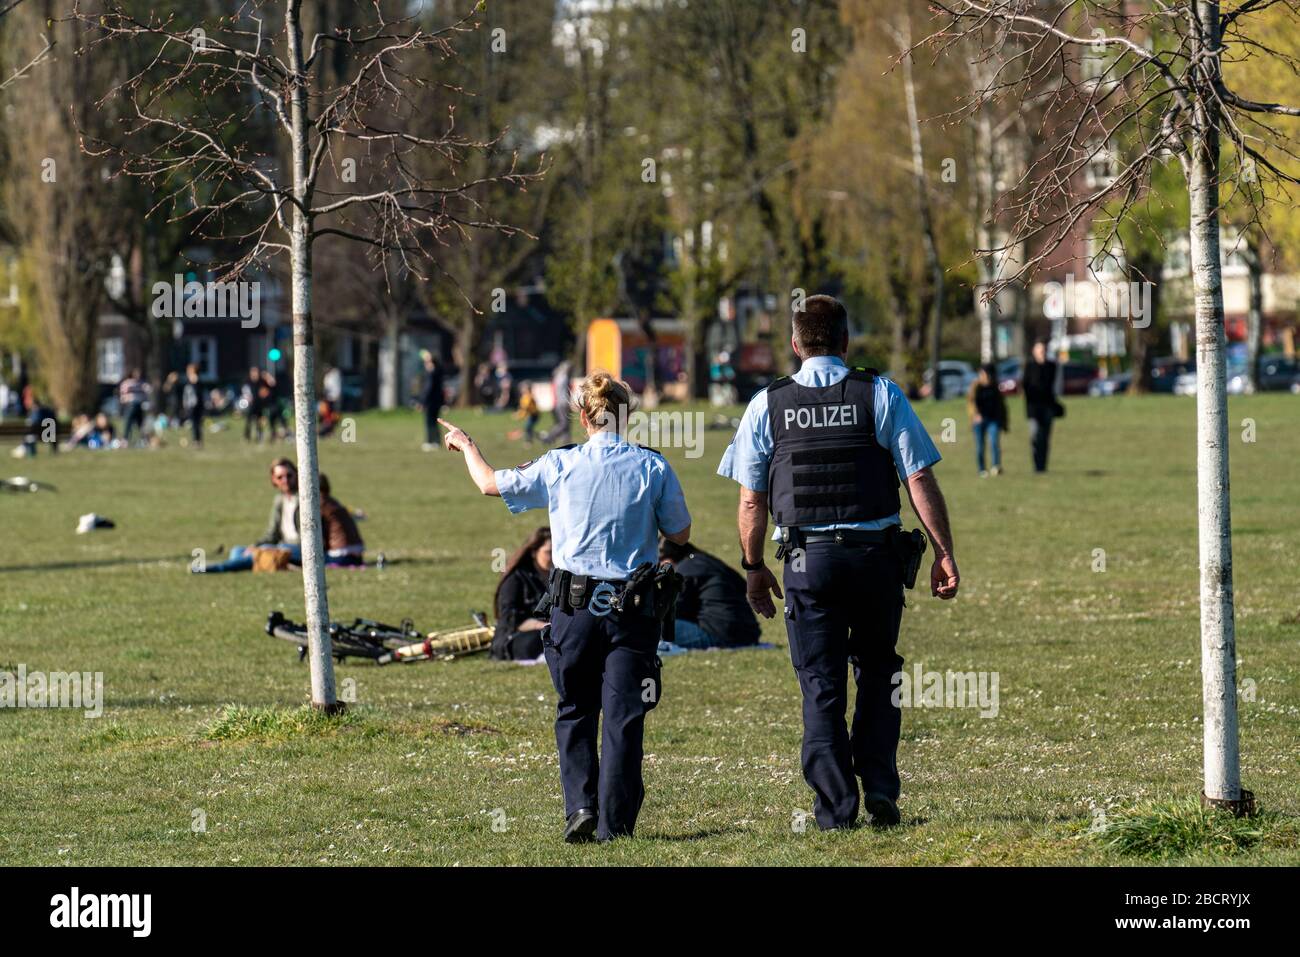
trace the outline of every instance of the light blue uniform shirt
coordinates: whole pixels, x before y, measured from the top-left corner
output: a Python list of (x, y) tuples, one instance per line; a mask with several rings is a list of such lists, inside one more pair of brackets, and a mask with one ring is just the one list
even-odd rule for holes
[[(901, 389), (889, 379), (877, 376), (874, 389), (875, 430), (877, 443), (891, 452), (900, 480), (905, 481), (911, 475), (940, 461), (941, 456)], [(745, 411), (735, 437), (724, 454), (717, 472), (753, 491), (768, 491), (768, 468), (774, 450), (766, 388), (755, 394)], [(815, 356), (805, 360), (792, 378), (804, 387), (827, 387), (842, 380), (850, 370), (837, 356)], [(876, 530), (900, 524), (901, 518), (896, 514), (882, 519), (864, 522), (807, 525), (802, 528), (815, 531), (846, 529)]]
[(613, 580), (625, 580), (639, 564), (658, 561), (658, 531), (676, 534), (692, 523), (679, 480), (663, 455), (629, 443), (614, 432), (597, 432), (584, 443), (569, 448), (555, 449), (522, 466), (494, 472), (498, 491), (512, 514), (543, 507), (549, 510), (554, 565), (571, 573)]

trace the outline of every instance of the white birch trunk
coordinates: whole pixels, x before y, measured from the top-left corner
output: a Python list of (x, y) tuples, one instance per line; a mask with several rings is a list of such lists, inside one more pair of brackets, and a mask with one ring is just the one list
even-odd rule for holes
[[(996, 178), (992, 120), (989, 114), (990, 106), (984, 105), (974, 116), (975, 138), (974, 158), (975, 188), (972, 192), (976, 227), (976, 248), (988, 251), (993, 244), (992, 217), (995, 204), (995, 184)], [(979, 287), (976, 292), (975, 307), (979, 323), (981, 365), (995, 362), (994, 331), (995, 302), (983, 299), (995, 277), (994, 252), (981, 252), (978, 257)], [(986, 89), (991, 81), (980, 66), (972, 60), (968, 65), (971, 89), (977, 91)]]
[(939, 257), (927, 187), (923, 148), (912, 68), (910, 18), (905, 16), (899, 35), (899, 47), (902, 54), (902, 72), (912, 151), (913, 173), (916, 183), (918, 208), (926, 263), (931, 275), (930, 353), (930, 365), (932, 372), (931, 397), (934, 401), (942, 398), (943, 383), (940, 375), (942, 316), (944, 293), (944, 276)]
[[(1190, 184), (1190, 237), (1195, 309), (1197, 364), (1197, 466), (1203, 702), (1204, 792), (1208, 799), (1237, 801), (1241, 798), (1236, 691), (1234, 606), (1231, 534), (1226, 383), (1226, 346), (1219, 235), (1219, 114), (1216, 103), (1207, 97), (1198, 104), (1199, 133), (1193, 144)], [(1196, 9), (1209, 50), (1218, 49), (1219, 3), (1200, 1)]]
[(307, 183), (309, 158), (307, 98), (307, 78), (304, 74), (300, 17), (301, 0), (289, 0), (286, 9), (286, 28), (290, 66), (295, 81), (291, 89), (290, 112), (292, 147), (293, 191), (298, 203), (293, 210), (291, 244), (291, 276), (293, 315), (295, 435), (299, 480), (299, 511), (305, 607), (309, 636), (308, 658), (310, 666), (312, 707), (333, 711), (337, 706), (330, 637), (322, 536), (317, 445), (313, 324), (311, 312), (311, 220), (303, 211), (311, 202)]

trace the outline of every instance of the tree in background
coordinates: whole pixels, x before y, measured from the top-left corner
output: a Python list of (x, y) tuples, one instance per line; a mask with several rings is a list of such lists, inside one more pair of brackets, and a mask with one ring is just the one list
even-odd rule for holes
[(911, 41), (905, 42), (914, 21), (925, 23), (925, 3), (887, 4), (877, 0), (844, 0), (843, 15), (852, 32), (853, 46), (838, 74), (834, 103), (818, 132), (808, 138), (811, 172), (804, 184), (802, 202), (823, 216), (832, 266), (871, 304), (867, 312), (887, 324), (888, 333), (878, 332), (868, 351), (890, 355), (890, 371), (900, 383), (919, 389), (949, 279), (970, 279), (960, 271), (970, 252), (967, 196), (973, 187), (967, 137), (960, 123), (926, 122), (927, 118), (945, 113), (966, 87), (965, 74), (949, 61), (925, 62), (923, 68), (910, 69)]
[[(475, 192), (487, 182), (465, 177), (465, 157), (490, 145), (459, 131), (450, 108), (439, 125), (426, 122), (435, 67), (455, 57), (455, 43), (471, 29), (467, 14), (428, 29), (407, 14), (403, 2), (367, 5), (364, 21), (335, 25), (321, 18), (312, 34), (303, 33), (303, 0), (247, 0), (235, 16), (150, 13), (139, 15), (122, 3), (74, 4), (73, 22), (90, 32), (83, 60), (113, 63), (116, 44), (147, 45), (152, 52), (144, 67), (105, 91), (105, 108), (121, 109), (132, 120), (123, 136), (92, 139), (89, 150), (120, 158), (124, 174), (138, 177), (172, 201), (174, 215), (195, 220), (197, 232), (239, 243), (222, 279), (237, 280), (277, 257), (287, 261), (292, 287), (295, 431), (299, 478), (303, 571), (313, 706), (332, 710), (338, 706), (330, 651), (316, 436), (315, 354), (312, 309), (314, 244), (328, 235), (353, 241), (382, 263), (390, 253), (402, 269), (417, 272), (444, 245), (484, 231), (513, 229), (486, 210)], [(274, 152), (259, 151), (230, 134), (264, 116), (271, 117)], [(371, 169), (365, 186), (322, 174), (327, 167), (350, 159)], [(522, 187), (532, 176), (512, 169), (490, 179)], [(235, 111), (213, 110), (226, 90), (238, 94)], [(324, 60), (332, 61), (329, 74), (315, 72)], [(189, 111), (176, 109), (177, 102), (193, 104)], [(241, 232), (226, 232), (233, 220)]]
[[(1266, 46), (1255, 14), (1280, 4), (1269, 0), (1247, 0), (1226, 11), (1214, 0), (1182, 0), (1146, 5), (1069, 4), (1065, 10), (1044, 11), (1036, 0), (959, 0), (935, 4), (947, 17), (932, 39), (941, 49), (992, 30), (994, 50), (1008, 32), (1018, 35), (1023, 50), (1005, 79), (998, 75), (983, 96), (996, 95), (1008, 82), (1036, 88), (1049, 81), (1058, 91), (1042, 131), (1045, 146), (1041, 159), (1023, 176), (1010, 237), (1036, 245), (1026, 262), (1030, 271), (1050, 256), (1077, 228), (1119, 197), (1104, 248), (1149, 187), (1153, 169), (1170, 153), (1182, 169), (1189, 206), (1189, 233), (1197, 334), (1198, 500), (1204, 736), (1204, 802), (1240, 813), (1252, 806), (1241, 788), (1237, 729), (1235, 633), (1229, 488), (1225, 334), (1220, 249), (1221, 189), (1234, 183), (1233, 167), (1224, 165), (1222, 140), (1231, 144), (1238, 170), (1248, 163), (1277, 185), (1300, 182), (1260, 149), (1264, 143), (1287, 155), (1294, 155), (1295, 140), (1272, 120), (1300, 114), (1300, 106), (1264, 101), (1227, 83), (1223, 66), (1246, 53), (1275, 58), (1293, 71), (1300, 67), (1295, 57)], [(1076, 174), (1109, 151), (1114, 140), (1122, 137), (1142, 146), (1126, 155), (1113, 179), (1093, 190), (1078, 191)], [(1101, 70), (1089, 70), (1081, 59), (1102, 54)], [(1263, 204), (1263, 190), (1251, 188), (1252, 201)]]
[(80, 151), (80, 135), (100, 136), (116, 126), (121, 113), (95, 107), (101, 91), (125, 78), (124, 64), (112, 58), (88, 58), (75, 55), (89, 30), (82, 23), (51, 20), (57, 11), (55, 3), (28, 1), (5, 16), (6, 61), (28, 63), (35, 53), (46, 60), (4, 91), (10, 103), (5, 128), (5, 201), (8, 218), (30, 278), (39, 325), (36, 347), (43, 378), (53, 403), (63, 415), (95, 410), (98, 401), (96, 371), (96, 325), (105, 297), (105, 278), (121, 216), (121, 197), (116, 195), (101, 163)]

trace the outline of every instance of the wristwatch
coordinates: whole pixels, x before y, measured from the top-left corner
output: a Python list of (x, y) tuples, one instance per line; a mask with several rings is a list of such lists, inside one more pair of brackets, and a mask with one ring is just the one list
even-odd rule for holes
[(743, 552), (739, 563), (745, 571), (750, 572), (759, 570), (765, 567), (765, 560), (761, 557), (755, 564), (746, 563)]

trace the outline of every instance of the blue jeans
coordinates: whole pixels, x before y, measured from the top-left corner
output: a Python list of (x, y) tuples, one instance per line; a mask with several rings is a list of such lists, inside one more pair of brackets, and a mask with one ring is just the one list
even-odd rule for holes
[(717, 647), (721, 644), (711, 635), (696, 623), (676, 618), (673, 643), (681, 647), (697, 649)]
[[(227, 561), (206, 567), (206, 573), (214, 573), (248, 571), (253, 568), (253, 549), (258, 546), (233, 546)], [(301, 564), (301, 556), (300, 545), (276, 546), (289, 551), (292, 564)]]
[(1001, 431), (997, 423), (988, 419), (973, 425), (978, 467), (980, 471), (985, 471), (986, 467), (985, 448), (985, 437), (987, 435), (991, 449), (993, 467), (998, 468), (1001, 462), (1000, 435)]

